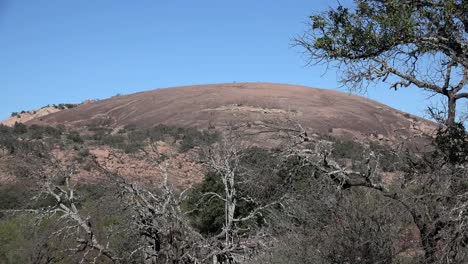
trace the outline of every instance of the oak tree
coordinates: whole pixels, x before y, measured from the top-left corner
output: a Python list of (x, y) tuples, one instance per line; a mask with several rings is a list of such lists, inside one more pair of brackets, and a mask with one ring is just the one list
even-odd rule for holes
[(354, 0), (355, 6), (350, 9), (341, 5), (326, 12), (310, 16), (310, 22), (306, 32), (293, 41), (303, 48), (310, 63), (322, 63), (337, 62), (341, 73), (341, 82), (352, 90), (364, 89), (371, 83), (378, 81), (388, 82), (392, 89), (414, 86), (445, 97), (447, 105), (446, 125), (455, 124), (457, 100), (468, 98), (467, 86), (468, 78), (468, 0)]

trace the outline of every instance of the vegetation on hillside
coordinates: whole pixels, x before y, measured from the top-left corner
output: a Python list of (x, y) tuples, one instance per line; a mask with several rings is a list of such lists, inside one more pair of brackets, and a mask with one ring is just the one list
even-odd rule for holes
[[(429, 256), (439, 262), (448, 257), (461, 263), (466, 260), (464, 215), (466, 186), (467, 136), (461, 123), (454, 129), (441, 129), (434, 141), (431, 152), (408, 154), (378, 142), (357, 142), (326, 137), (313, 139), (292, 135), (290, 143), (281, 148), (267, 149), (251, 146), (241, 133), (209, 132), (186, 128), (158, 126), (148, 129), (129, 127), (115, 131), (97, 125), (80, 132), (59, 127), (17, 124), (13, 127), (0, 126), (0, 143), (6, 168), (16, 180), (0, 187), (0, 231), (1, 235), (0, 258), (4, 263), (74, 263), (79, 261), (102, 263), (160, 263), (168, 259), (176, 263), (319, 263), (423, 263)], [(105, 145), (131, 155), (140, 151), (158, 151), (149, 147), (158, 140), (177, 147), (177, 154), (190, 150), (195, 151), (206, 172), (204, 180), (186, 190), (175, 189), (166, 183), (161, 186), (132, 183), (92, 162), (88, 147)], [(86, 162), (94, 168), (93, 173), (102, 174), (100, 184), (73, 181), (79, 165)], [(51, 150), (58, 147), (75, 151), (76, 157), (72, 163), (62, 163), (52, 158)], [(156, 159), (153, 164), (164, 171), (164, 177), (170, 178), (173, 172), (168, 170), (165, 159)]]
[[(242, 130), (230, 128), (220, 131), (161, 125), (145, 129), (129, 126), (117, 130), (110, 127), (110, 118), (77, 130), (63, 127), (16, 124), (12, 127), (0, 126), (0, 263), (169, 263), (178, 264), (304, 263), (459, 264), (468, 263), (468, 134), (462, 122), (457, 122), (456, 103), (467, 98), (468, 66), (467, 56), (468, 2), (463, 0), (432, 1), (355, 0), (355, 9), (340, 7), (311, 17), (311, 26), (304, 36), (295, 41), (304, 48), (313, 62), (337, 62), (343, 71), (342, 82), (358, 90), (375, 80), (390, 81), (391, 88), (414, 86), (446, 97), (447, 109), (436, 135), (428, 135), (427, 148), (416, 150), (372, 140), (353, 141), (348, 138), (311, 137), (300, 124), (270, 125), (267, 131), (281, 138), (281, 144), (272, 149), (252, 144), (252, 134), (244, 134)], [(102, 147), (127, 155), (144, 156), (160, 172), (161, 184), (146, 182), (109, 170), (90, 152), (90, 147)], [(203, 169), (204, 179), (191, 186), (173, 187), (170, 180), (177, 172), (177, 168), (168, 166), (168, 160), (189, 153)], [(83, 169), (94, 176), (90, 182), (78, 179)], [(59, 105), (55, 108), (68, 108), (74, 105)], [(163, 153), (158, 146), (172, 149)], [(73, 153), (72, 160), (65, 156)]]

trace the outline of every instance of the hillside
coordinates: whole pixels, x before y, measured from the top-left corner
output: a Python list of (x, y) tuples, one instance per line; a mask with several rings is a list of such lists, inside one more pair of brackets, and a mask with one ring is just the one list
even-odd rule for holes
[(63, 110), (56, 107), (50, 106), (46, 106), (37, 110), (27, 111), (22, 111), (18, 113), (13, 113), (10, 117), (6, 119), (1, 122), (0, 123), (1, 124), (8, 126), (12, 126), (16, 123), (25, 123), (33, 119), (40, 118), (47, 115)]
[[(236, 263), (285, 263), (291, 254), (301, 256), (290, 263), (304, 263), (308, 260), (335, 257), (334, 245), (358, 261), (370, 254), (368, 248), (385, 248), (375, 259), (390, 259), (386, 263), (415, 263), (424, 256), (423, 235), (418, 222), (412, 222), (406, 204), (414, 211), (428, 212), (420, 203), (419, 190), (428, 187), (444, 191), (450, 175), (455, 175), (454, 188), (465, 188), (466, 168), (455, 164), (452, 172), (447, 162), (444, 145), (431, 144), (425, 133), (435, 128), (435, 124), (368, 99), (336, 91), (281, 84), (255, 83), (205, 85), (160, 89), (96, 101), (15, 123), (10, 126), (0, 125), (0, 236), (10, 237), (0, 248), (0, 261), (23, 251), (32, 253), (21, 258), (21, 263), (43, 254), (59, 263), (91, 263), (97, 259), (102, 263), (145, 263), (146, 252), (135, 247), (145, 243), (148, 233), (165, 249), (155, 249), (158, 257), (181, 248), (203, 261), (195, 263), (212, 263), (212, 252), (223, 252), (226, 234), (234, 240), (232, 252), (240, 252), (237, 259), (247, 259)], [(91, 241), (90, 253), (63, 255), (65, 251), (77, 242)], [(62, 214), (39, 228), (30, 217), (30, 213)], [(303, 244), (318, 249), (327, 255), (315, 255), (316, 249), (298, 250)], [(237, 244), (260, 250), (254, 252), (238, 250)], [(353, 242), (363, 238), (371, 244), (357, 245)], [(230, 231), (223, 233), (229, 221), (240, 222), (229, 226)], [(443, 135), (438, 133), (433, 142), (442, 142)], [(68, 234), (69, 227), (79, 230), (73, 235)], [(28, 243), (23, 242), (22, 237), (31, 237)], [(22, 219), (21, 209), (29, 215)], [(269, 247), (257, 246), (258, 240)], [(19, 227), (11, 223), (25, 223)], [(171, 258), (185, 258), (171, 254)], [(432, 209), (433, 201), (426, 202)], [(65, 226), (57, 232), (56, 226)], [(124, 261), (115, 262), (116, 256)]]
[(397, 110), (377, 102), (358, 96), (336, 91), (283, 84), (261, 83), (231, 83), (227, 84), (201, 85), (152, 90), (128, 95), (118, 96), (82, 105), (35, 119), (27, 123), (48, 124), (62, 124), (73, 127), (97, 124), (118, 128), (132, 125), (140, 127), (149, 127), (159, 124), (186, 126), (201, 128), (214, 127), (218, 128), (233, 124), (246, 123), (257, 125), (267, 122), (290, 120), (299, 123), (309, 131), (320, 134), (349, 135), (356, 137), (373, 137), (392, 140), (405, 139), (431, 129), (434, 124), (428, 121)]
[(13, 112), (10, 117), (0, 122), (0, 124), (8, 126), (14, 126), (15, 123), (25, 123), (31, 120), (41, 118), (52, 113), (55, 113), (78, 106), (78, 105), (85, 104), (95, 101), (96, 100), (87, 100), (79, 104), (69, 104), (71, 103), (63, 104), (57, 104), (49, 105), (33, 110), (17, 112)]

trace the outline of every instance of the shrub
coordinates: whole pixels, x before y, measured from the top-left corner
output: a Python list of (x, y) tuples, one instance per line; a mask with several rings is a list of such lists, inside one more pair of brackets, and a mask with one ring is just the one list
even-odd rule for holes
[(13, 218), (1, 220), (0, 223), (0, 263), (19, 263), (28, 263), (26, 251), (24, 253), (24, 248), (25, 244), (28, 244), (28, 224), (33, 224), (25, 222), (25, 217), (13, 217)]
[(370, 145), (370, 149), (376, 153), (379, 157), (379, 166), (383, 171), (387, 172), (391, 172), (404, 169), (404, 162), (405, 160), (397, 155), (388, 145), (383, 145), (375, 143), (371, 143)]
[(64, 128), (60, 127), (46, 126), (44, 128), (44, 134), (54, 137), (58, 137), (62, 135), (63, 131)]
[(207, 199), (203, 197), (203, 194), (209, 192), (217, 193), (223, 196), (224, 187), (220, 177), (213, 172), (208, 172), (203, 181), (203, 182), (193, 188), (190, 193), (187, 200), (185, 200), (182, 206), (186, 212), (190, 212), (190, 217), (192, 225), (202, 233), (205, 234), (215, 234), (222, 230), (224, 223), (224, 202), (218, 199)]
[(113, 148), (124, 149), (126, 140), (126, 137), (122, 135), (114, 135), (106, 134), (108, 135), (104, 135), (101, 139), (101, 143), (105, 145), (107, 145)]
[(22, 123), (15, 122), (15, 123), (13, 127), (13, 133), (18, 134), (16, 135), (24, 134), (28, 132), (28, 129), (26, 125)]
[(199, 147), (206, 146), (210, 145), (219, 140), (220, 136), (216, 131), (200, 131), (194, 128), (188, 128), (173, 126), (159, 125), (152, 128), (148, 129), (144, 132), (138, 132), (138, 130), (134, 130), (131, 134), (134, 139), (143, 140), (144, 137), (149, 138), (152, 142), (159, 141), (163, 141), (171, 138), (176, 141), (180, 141), (180, 151), (185, 152), (197, 146)]
[(23, 207), (28, 203), (30, 197), (29, 192), (30, 192), (29, 188), (18, 183), (16, 184), (11, 184), (0, 186), (0, 209), (15, 209)]
[(81, 163), (82, 161), (83, 163), (90, 154), (89, 149), (87, 148), (79, 148), (77, 153), (75, 157), (75, 160)]
[[(434, 143), (437, 148), (444, 156), (447, 161), (453, 164), (459, 164), (468, 161), (468, 136), (463, 124), (464, 123), (457, 123), (452, 126), (445, 128), (439, 128)], [(434, 154), (438, 155), (439, 153)]]
[(13, 154), (17, 143), (16, 137), (13, 134), (13, 129), (7, 126), (1, 125), (0, 126), (0, 147), (7, 150), (9, 154)]
[(71, 142), (79, 143), (83, 143), (83, 140), (79, 133), (80, 132), (74, 131), (70, 131), (67, 135), (67, 139), (73, 141)]
[(62, 110), (67, 109), (73, 108), (77, 106), (77, 104), (62, 103), (57, 105), (53, 104), (53, 106), (54, 108)]
[(185, 152), (195, 147), (199, 147), (208, 146), (214, 143), (219, 140), (220, 136), (217, 132), (209, 131), (199, 131), (195, 129), (185, 129), (183, 136), (183, 138), (180, 145), (180, 150), (181, 152)]
[(346, 140), (339, 140), (341, 141), (336, 141), (333, 147), (332, 154), (335, 158), (360, 159), (361, 158), (364, 152), (364, 148), (361, 144), (354, 141)]
[[(236, 172), (236, 181), (237, 205), (234, 213), (236, 218), (240, 218), (249, 215), (258, 203), (267, 203), (277, 198), (276, 194), (286, 189), (282, 184), (283, 182), (277, 174), (278, 160), (267, 150), (259, 148), (250, 148), (242, 151), (241, 155), (240, 164)], [(209, 171), (202, 182), (192, 188), (182, 207), (186, 212), (190, 212), (189, 216), (194, 227), (204, 234), (216, 234), (220, 232), (224, 224), (225, 216), (224, 205), (224, 201), (205, 193), (216, 193), (223, 197), (225, 194), (224, 186), (221, 175), (214, 171)], [(263, 216), (258, 216), (247, 222), (237, 223), (246, 230), (252, 227), (263, 224)], [(252, 182), (260, 182), (263, 184), (252, 184)], [(250, 199), (241, 199), (246, 197)]]
[(112, 129), (104, 127), (96, 126), (90, 126), (89, 128), (88, 126), (88, 131), (94, 132), (93, 133), (90, 137), (90, 139), (100, 142), (104, 137), (112, 132)]
[(42, 139), (44, 135), (44, 128), (42, 126), (36, 125), (32, 125), (30, 126), (31, 138), (34, 139)]

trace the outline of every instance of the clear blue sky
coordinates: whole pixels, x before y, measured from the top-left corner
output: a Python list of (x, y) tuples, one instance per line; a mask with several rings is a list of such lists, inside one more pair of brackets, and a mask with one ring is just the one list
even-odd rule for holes
[[(0, 86), (1, 92), (0, 119), (8, 117), (12, 111), (28, 110), (55, 103), (72, 103), (94, 98), (102, 98), (157, 88), (185, 85), (231, 82), (272, 82), (298, 84), (315, 87), (346, 90), (338, 85), (334, 69), (325, 70), (323, 66), (306, 67), (299, 49), (291, 47), (291, 39), (304, 30), (308, 15), (325, 9), (330, 5), (336, 5), (336, 1), (314, 0), (275, 1), (267, 0), (238, 0), (234, 1), (208, 0), (175, 0), (171, 1), (153, 0), (144, 1), (88, 0), (67, 1), (61, 0), (0, 0)], [(427, 96), (415, 89), (396, 92), (390, 91), (385, 87), (376, 87), (364, 95), (401, 110), (423, 116)]]

